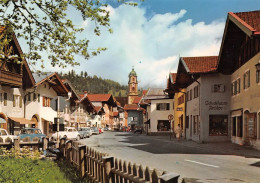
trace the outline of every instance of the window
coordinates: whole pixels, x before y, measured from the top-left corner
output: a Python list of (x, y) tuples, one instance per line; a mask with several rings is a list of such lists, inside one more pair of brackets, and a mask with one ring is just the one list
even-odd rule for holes
[(37, 100), (37, 96), (36, 93), (33, 93), (33, 101), (36, 101)]
[(194, 89), (194, 98), (196, 98), (200, 95), (199, 94), (198, 91), (199, 93), (198, 86), (195, 86)]
[(40, 94), (38, 94), (38, 102), (40, 102)]
[(196, 135), (198, 134), (198, 115), (194, 116), (193, 117), (193, 134)]
[(170, 103), (157, 103), (156, 106), (156, 110), (162, 111), (169, 110), (170, 110)]
[(189, 101), (189, 97), (190, 93), (188, 90), (186, 94), (187, 101)]
[(256, 83), (259, 83), (260, 81), (260, 70), (256, 70)]
[(243, 135), (243, 125), (242, 116), (238, 116), (240, 117), (237, 117), (237, 135), (238, 137), (242, 137)]
[(3, 100), (2, 97), (3, 96), (1, 92), (0, 95), (0, 102), (2, 103)]
[(192, 90), (190, 90), (190, 100), (192, 100)]
[(236, 129), (237, 131), (236, 127), (236, 122), (237, 124), (236, 119), (236, 117), (232, 117), (232, 136), (236, 136)]
[(225, 85), (221, 84), (216, 84), (212, 85), (212, 92), (215, 93), (221, 93), (225, 92)]
[(31, 101), (31, 93), (28, 93), (28, 101)]
[(133, 117), (133, 121), (136, 122), (138, 121), (138, 117)]
[(4, 93), (4, 106), (7, 106), (7, 93)]
[(19, 96), (17, 95), (13, 95), (13, 107), (19, 106)]
[(228, 116), (226, 115), (209, 115), (209, 135), (212, 136), (227, 136), (228, 134)]
[(157, 129), (159, 131), (169, 131), (170, 129), (170, 124), (168, 120), (158, 120)]
[(185, 103), (184, 102), (184, 94), (182, 95), (178, 98), (178, 105)]
[(236, 95), (236, 94), (240, 93), (240, 78), (236, 80), (232, 83), (231, 87), (232, 91), (232, 95)]
[(185, 128), (189, 128), (189, 116), (186, 116), (185, 124), (186, 122), (185, 127)]
[(243, 77), (244, 81), (244, 89), (246, 89), (250, 87), (250, 71), (248, 70), (249, 71), (245, 72)]

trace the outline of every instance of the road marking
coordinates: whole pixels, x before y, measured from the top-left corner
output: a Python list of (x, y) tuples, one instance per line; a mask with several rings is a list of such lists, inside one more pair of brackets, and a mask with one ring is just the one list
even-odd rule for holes
[(198, 164), (207, 166), (217, 168), (219, 168), (219, 166), (213, 165), (208, 164), (195, 161), (186, 159), (184, 160), (186, 161)]

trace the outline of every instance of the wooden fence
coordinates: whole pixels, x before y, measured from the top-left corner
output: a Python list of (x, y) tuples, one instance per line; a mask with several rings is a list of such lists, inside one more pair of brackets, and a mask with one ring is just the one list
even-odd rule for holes
[(34, 150), (40, 150), (38, 149), (46, 150), (49, 144), (51, 143), (48, 143), (48, 139), (46, 138), (44, 138), (40, 139), (36, 137), (32, 139), (26, 137), (22, 140), (21, 140), (18, 138), (13, 141), (11, 139), (7, 141), (3, 141), (0, 137), (0, 147), (4, 147), (9, 149), (13, 147), (17, 151), (21, 150), (19, 149), (25, 146), (32, 148)]
[(65, 139), (61, 139), (60, 144), (60, 150), (65, 159), (71, 162), (79, 170), (81, 177), (87, 176), (92, 182), (99, 183), (178, 183), (179, 174), (171, 173), (164, 172), (160, 174), (155, 169), (151, 170), (149, 167), (143, 168), (143, 166), (130, 163), (107, 155), (103, 153), (98, 152), (93, 149), (80, 144), (79, 142), (68, 140), (70, 141), (65, 141)]

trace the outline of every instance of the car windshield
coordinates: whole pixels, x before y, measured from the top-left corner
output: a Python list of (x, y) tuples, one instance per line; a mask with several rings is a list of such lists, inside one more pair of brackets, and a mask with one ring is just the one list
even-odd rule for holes
[(22, 129), (20, 134), (42, 134), (41, 130), (39, 129)]

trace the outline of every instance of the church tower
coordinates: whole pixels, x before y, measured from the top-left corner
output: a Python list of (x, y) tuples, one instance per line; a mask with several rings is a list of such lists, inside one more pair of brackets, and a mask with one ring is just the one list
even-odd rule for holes
[(134, 69), (134, 67), (133, 67), (131, 72), (130, 72), (128, 76), (129, 77), (128, 88), (129, 86), (128, 93), (128, 104), (133, 104), (134, 99), (138, 96), (138, 88), (137, 75)]

